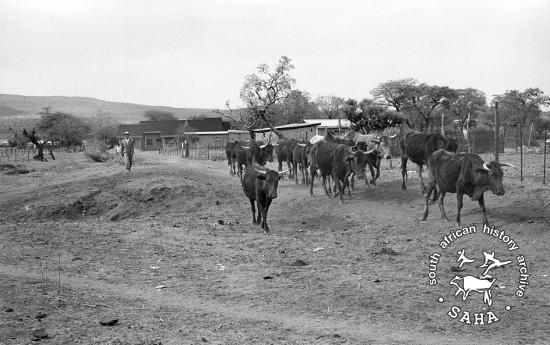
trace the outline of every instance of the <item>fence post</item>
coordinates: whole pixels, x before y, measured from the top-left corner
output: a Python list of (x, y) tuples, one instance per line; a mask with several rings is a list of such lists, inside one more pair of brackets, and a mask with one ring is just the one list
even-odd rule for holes
[(519, 124), (520, 136), (520, 181), (523, 181), (523, 127), (521, 123)]
[(211, 159), (210, 158), (210, 146), (211, 145), (207, 144), (207, 160)]
[(498, 162), (499, 160), (499, 130), (500, 124), (498, 108), (498, 102), (499, 101), (495, 102), (495, 161)]
[(544, 154), (543, 163), (543, 184), (546, 184), (546, 164), (547, 146), (547, 130), (545, 127), (544, 134), (544, 141), (543, 146), (544, 144), (544, 151), (543, 149)]

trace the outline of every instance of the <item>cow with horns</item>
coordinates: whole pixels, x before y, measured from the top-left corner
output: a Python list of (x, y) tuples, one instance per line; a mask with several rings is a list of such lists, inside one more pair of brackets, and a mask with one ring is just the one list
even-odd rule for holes
[(296, 142), (292, 150), (293, 164), (293, 174), (295, 178), (295, 183), (298, 184), (298, 170), (300, 170), (302, 177), (302, 183), (307, 184), (309, 180), (308, 169), (308, 155), (312, 145), (307, 142)]
[(265, 165), (267, 161), (273, 162), (273, 145), (270, 143), (264, 144), (261, 142), (252, 141), (248, 142), (241, 142), (237, 145), (235, 145), (232, 157), (237, 163), (238, 173), (240, 177), (242, 183), (243, 177), (243, 167), (251, 166), (252, 164)]
[(425, 201), (423, 220), (426, 220), (428, 215), (428, 206), (430, 195), (434, 190), (437, 184), (439, 188), (439, 206), (442, 218), (448, 220), (444, 208), (444, 198), (446, 193), (457, 193), (457, 210), (456, 223), (460, 226), (460, 214), (463, 204), (463, 195), (465, 194), (475, 201), (477, 200), (483, 213), (483, 222), (488, 225), (484, 199), (484, 192), (488, 190), (499, 196), (504, 195), (505, 191), (502, 183), (503, 173), (501, 167), (506, 166), (513, 167), (513, 165), (506, 163), (501, 163), (493, 161), (489, 163), (484, 162), (477, 154), (454, 153), (441, 149), (432, 154), (428, 161), (429, 185)]
[[(277, 198), (278, 182), (284, 172), (279, 172), (263, 167), (259, 167), (255, 165), (251, 165), (246, 168), (242, 182), (243, 191), (248, 198), (250, 202), (251, 207), (253, 224), (260, 224), (262, 229), (267, 233), (269, 232), (269, 228), (267, 224), (267, 214), (270, 206), (273, 199)], [(255, 204), (257, 204), (258, 214), (257, 219)]]

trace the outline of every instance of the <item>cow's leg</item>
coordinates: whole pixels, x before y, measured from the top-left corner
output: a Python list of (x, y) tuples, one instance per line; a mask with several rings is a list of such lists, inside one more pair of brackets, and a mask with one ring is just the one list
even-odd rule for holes
[(332, 191), (330, 191), (330, 180), (329, 182), (329, 186), (327, 191), (326, 181), (327, 183), (327, 178), (326, 176), (322, 176), (321, 178), (322, 182), (322, 185), (326, 195), (328, 196), (326, 197), (331, 197), (332, 193)]
[[(463, 206), (463, 194), (461, 191), (457, 189), (457, 212), (456, 221), (457, 225), (460, 225), (460, 216), (461, 210)], [(441, 194), (444, 194), (442, 191)]]
[(483, 213), (483, 222), (488, 225), (489, 223), (487, 219), (486, 212), (485, 204), (484, 199), (484, 194), (482, 193), (478, 201), (480, 207)]
[(263, 229), (265, 233), (269, 233), (269, 228), (267, 224), (267, 214), (272, 200), (271, 199), (267, 199), (263, 208), (263, 216), (262, 229)]
[[(376, 186), (375, 175), (374, 167), (372, 163), (373, 162), (368, 161), (369, 171), (370, 169), (371, 177), (370, 184), (373, 184), (371, 185)], [(365, 182), (367, 185), (368, 187), (369, 182), (367, 178), (365, 173)]]
[[(282, 161), (278, 160), (278, 171), (281, 172), (282, 170)], [(284, 174), (282, 174), (281, 177), (281, 179), (284, 179)]]
[(262, 207), (263, 209), (263, 204), (262, 202), (256, 201), (258, 210), (258, 214), (256, 222), (257, 225), (263, 224), (262, 221), (263, 214)]
[(293, 178), (293, 165), (290, 159), (286, 159), (288, 160), (286, 161), (289, 172), (289, 178)]
[(339, 196), (340, 205), (341, 204), (343, 204), (343, 197), (344, 193), (342, 183), (341, 185), (340, 181), (336, 175), (337, 174), (332, 174), (332, 177), (334, 181), (335, 187), (336, 187), (338, 191), (338, 195), (334, 195), (334, 197)]
[(381, 156), (377, 156), (376, 159), (375, 167), (376, 169), (376, 174), (374, 178), (374, 180), (372, 184), (375, 184), (376, 180), (379, 178), (380, 174), (380, 169), (382, 157)]
[(407, 168), (407, 166), (406, 168), (408, 158), (406, 155), (402, 155), (401, 159), (401, 163), (402, 181), (402, 190), (406, 190), (407, 189), (406, 184)]
[[(446, 193), (444, 192), (440, 192), (439, 199), (439, 206), (441, 214), (441, 217), (446, 220), (449, 221), (448, 216), (447, 218), (446, 213), (444, 207), (444, 198)], [(429, 199), (429, 197), (426, 198)]]
[(252, 216), (253, 222), (251, 223), (256, 224), (256, 216), (255, 201), (253, 199), (249, 199), (251, 206)]
[(316, 169), (312, 166), (310, 166), (310, 173), (311, 177), (309, 183), (310, 181), (310, 196), (314, 197), (313, 196), (313, 188), (314, 180), (316, 173)]
[(421, 192), (424, 194), (426, 192), (426, 188), (422, 177), (423, 166), (422, 164), (418, 164), (418, 173), (420, 181), (421, 187)]
[(428, 215), (428, 208), (430, 196), (433, 191), (435, 187), (435, 183), (433, 182), (431, 182), (428, 187), (427, 194), (425, 198), (425, 203), (424, 212), (422, 220), (424, 221), (427, 219)]

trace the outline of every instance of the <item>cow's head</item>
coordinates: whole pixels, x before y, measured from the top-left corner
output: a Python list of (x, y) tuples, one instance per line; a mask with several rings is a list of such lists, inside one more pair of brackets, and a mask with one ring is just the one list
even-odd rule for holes
[(277, 198), (278, 183), (282, 176), (286, 171), (278, 172), (274, 170), (268, 169), (263, 170), (255, 168), (256, 173), (257, 172), (257, 187), (264, 188), (267, 198), (273, 199)]
[(481, 168), (476, 169), (476, 173), (478, 174), (478, 179), (475, 181), (476, 187), (480, 187), (480, 189), (475, 191), (473, 198), (474, 200), (478, 200), (481, 194), (486, 190), (491, 190), (495, 195), (501, 196), (505, 194), (504, 188), (502, 184), (503, 172), (501, 168), (503, 166), (508, 166), (513, 167), (513, 165), (506, 163), (501, 163), (493, 161), (489, 163), (483, 163)]
[(372, 140), (372, 141), (378, 152), (379, 156), (386, 159), (390, 159), (391, 157), (391, 151), (390, 140), (396, 138), (397, 134), (395, 134), (391, 136), (384, 135), (376, 138)]
[(365, 178), (365, 174), (366, 166), (369, 160), (369, 155), (376, 155), (377, 153), (376, 149), (372, 149), (367, 151), (362, 149), (360, 143), (350, 149), (353, 154), (352, 169), (355, 174), (360, 178)]

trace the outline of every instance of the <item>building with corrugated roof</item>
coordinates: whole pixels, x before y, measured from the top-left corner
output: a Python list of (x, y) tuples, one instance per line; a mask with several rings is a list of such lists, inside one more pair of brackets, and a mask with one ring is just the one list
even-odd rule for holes
[(318, 123), (316, 135), (325, 135), (327, 130), (331, 130), (333, 133), (342, 134), (348, 132), (351, 128), (351, 124), (349, 120), (345, 119), (305, 119), (304, 122), (309, 123)]

